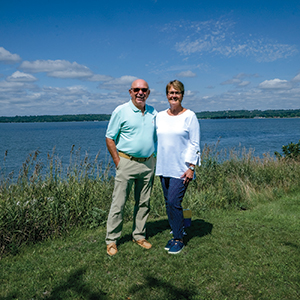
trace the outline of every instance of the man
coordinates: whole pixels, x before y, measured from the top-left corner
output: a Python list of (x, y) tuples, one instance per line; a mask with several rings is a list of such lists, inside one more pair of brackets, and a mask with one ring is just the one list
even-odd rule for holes
[(145, 225), (150, 211), (150, 196), (153, 184), (155, 165), (156, 161), (153, 155), (155, 148), (154, 144), (155, 136), (155, 127), (154, 120), (157, 113), (154, 108), (146, 104), (146, 100), (150, 93), (149, 87), (146, 81), (137, 78), (132, 84), (129, 93), (131, 97), (130, 101), (117, 107), (113, 112), (107, 128), (106, 137), (106, 144), (116, 167), (115, 183), (110, 211), (108, 216), (106, 242), (108, 255), (112, 256), (116, 254), (118, 250), (116, 243), (121, 234), (123, 223), (123, 210), (130, 191), (134, 183), (134, 192), (135, 202), (133, 220), (133, 241), (145, 249), (149, 249), (153, 246), (145, 239), (146, 229)]

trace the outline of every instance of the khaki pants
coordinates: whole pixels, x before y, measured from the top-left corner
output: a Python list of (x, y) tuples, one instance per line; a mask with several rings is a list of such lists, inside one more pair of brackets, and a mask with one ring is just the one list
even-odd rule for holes
[(150, 209), (150, 196), (153, 184), (156, 160), (153, 156), (145, 162), (138, 162), (121, 157), (120, 156), (120, 161), (116, 170), (115, 182), (111, 206), (107, 222), (107, 227), (106, 244), (117, 241), (118, 238), (120, 238), (123, 225), (123, 210), (133, 184), (134, 184), (134, 193), (135, 203), (133, 215), (133, 224), (132, 235), (135, 240), (139, 240), (145, 238), (146, 230), (146, 223)]

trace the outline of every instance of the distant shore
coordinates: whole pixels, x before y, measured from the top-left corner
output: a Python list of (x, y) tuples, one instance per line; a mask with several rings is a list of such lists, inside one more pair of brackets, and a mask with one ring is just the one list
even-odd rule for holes
[[(198, 119), (237, 119), (268, 118), (300, 118), (300, 109), (295, 109), (293, 110), (238, 110), (216, 111), (211, 111), (197, 112), (196, 114)], [(94, 121), (108, 121), (110, 118), (110, 114), (78, 114), (74, 115), (44, 115), (22, 116), (7, 117), (5, 116), (0, 117), (0, 123), (18, 123), (41, 122), (71, 122)]]

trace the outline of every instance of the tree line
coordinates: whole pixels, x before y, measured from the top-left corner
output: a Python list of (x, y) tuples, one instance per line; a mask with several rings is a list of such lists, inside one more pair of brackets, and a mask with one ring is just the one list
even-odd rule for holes
[[(196, 114), (198, 119), (226, 119), (249, 118), (291, 118), (300, 117), (300, 109), (293, 109), (289, 110), (239, 110), (217, 111), (211, 111), (197, 112)], [(78, 114), (74, 115), (46, 115), (24, 116), (5, 117), (5, 116), (0, 117), (0, 123), (16, 123), (39, 122), (67, 122), (90, 121), (106, 121), (110, 119), (110, 114)]]
[(240, 110), (218, 111), (207, 111), (196, 113), (198, 119), (224, 119), (245, 118), (291, 118), (300, 117), (300, 109), (295, 109), (285, 110), (281, 109), (283, 110)]
[(76, 115), (48, 115), (24, 116), (4, 117), (0, 117), (0, 123), (17, 123), (38, 122), (68, 122), (89, 121), (105, 121), (110, 119), (110, 115), (108, 114), (80, 114)]

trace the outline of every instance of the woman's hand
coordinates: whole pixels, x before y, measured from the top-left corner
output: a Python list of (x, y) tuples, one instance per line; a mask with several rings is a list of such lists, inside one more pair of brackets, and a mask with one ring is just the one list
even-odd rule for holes
[(193, 180), (194, 175), (194, 171), (190, 170), (192, 169), (187, 169), (187, 171), (180, 177), (183, 178), (184, 178), (184, 182), (182, 183), (186, 184)]

